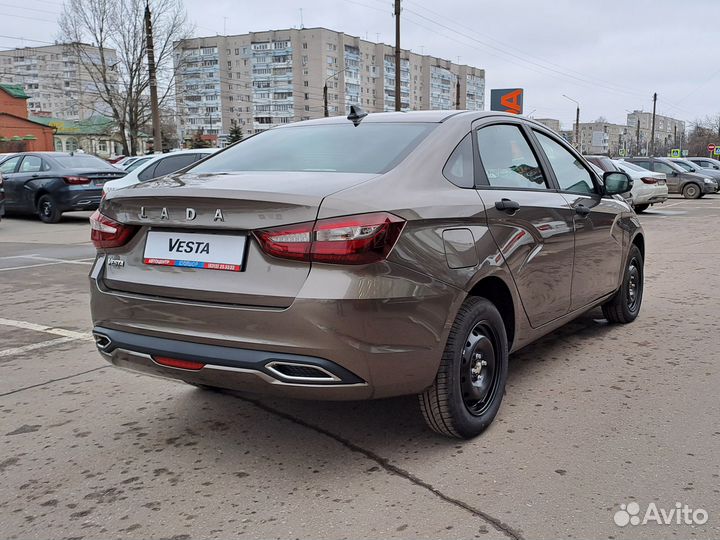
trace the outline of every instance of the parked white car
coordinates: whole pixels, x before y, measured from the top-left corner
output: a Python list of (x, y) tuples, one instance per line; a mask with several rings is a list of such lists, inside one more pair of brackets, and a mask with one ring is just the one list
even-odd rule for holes
[(132, 170), (125, 176), (117, 180), (106, 182), (103, 187), (103, 193), (133, 185), (142, 182), (147, 181), (167, 175), (183, 169), (204, 158), (218, 151), (218, 149), (209, 148), (211, 149), (194, 149), (155, 155)]
[(632, 163), (621, 160), (613, 160), (613, 163), (623, 172), (629, 175), (633, 181), (633, 186), (631, 192), (633, 196), (633, 203), (636, 213), (642, 213), (651, 205), (665, 202), (668, 198), (668, 188), (666, 182), (666, 174), (649, 171)]

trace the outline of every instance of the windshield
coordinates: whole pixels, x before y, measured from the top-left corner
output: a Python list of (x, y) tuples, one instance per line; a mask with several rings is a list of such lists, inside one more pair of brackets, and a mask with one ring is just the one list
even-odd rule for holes
[(94, 156), (85, 154), (76, 154), (74, 155), (70, 155), (52, 156), (52, 159), (64, 168), (93, 168), (101, 170), (118, 170), (116, 167)]
[(674, 163), (689, 172), (695, 172), (697, 166), (693, 164), (691, 164), (685, 161), (681, 161), (677, 160)]
[(361, 173), (382, 173), (396, 166), (438, 124), (420, 123), (361, 123), (357, 128), (350, 121), (341, 124), (309, 125), (268, 130), (248, 139), (210, 158), (191, 169), (191, 173), (208, 173), (250, 171), (315, 171)]

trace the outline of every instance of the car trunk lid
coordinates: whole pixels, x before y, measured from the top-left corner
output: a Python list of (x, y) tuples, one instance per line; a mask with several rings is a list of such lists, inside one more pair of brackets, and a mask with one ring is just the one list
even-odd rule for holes
[(107, 251), (103, 284), (111, 290), (185, 300), (282, 308), (290, 305), (304, 283), (310, 268), (309, 262), (276, 259), (264, 253), (250, 232), (254, 230), (315, 220), (322, 200), (327, 195), (370, 179), (376, 175), (320, 172), (304, 173), (270, 173), (262, 172), (203, 176), (175, 175), (110, 193), (102, 208), (102, 213), (119, 222), (139, 226), (139, 231), (127, 246)]

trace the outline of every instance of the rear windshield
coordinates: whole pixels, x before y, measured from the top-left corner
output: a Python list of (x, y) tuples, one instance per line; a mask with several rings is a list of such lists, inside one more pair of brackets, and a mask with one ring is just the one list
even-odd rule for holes
[(311, 125), (273, 129), (254, 136), (208, 159), (191, 169), (191, 173), (208, 173), (250, 171), (316, 171), (362, 173), (383, 173), (397, 165), (438, 124), (422, 123), (361, 123), (357, 128), (350, 121), (342, 124)]
[(647, 169), (641, 167), (634, 164), (630, 162), (624, 161), (623, 161), (619, 163), (620, 168), (625, 168), (633, 171), (646, 173)]
[(58, 156), (54, 156), (51, 158), (64, 168), (93, 168), (103, 170), (117, 170), (117, 168), (101, 159), (91, 155), (81, 154), (74, 154), (76, 155)]

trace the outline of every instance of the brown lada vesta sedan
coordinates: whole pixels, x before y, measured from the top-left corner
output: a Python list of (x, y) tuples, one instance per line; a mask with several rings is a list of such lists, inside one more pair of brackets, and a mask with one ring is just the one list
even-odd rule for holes
[(179, 173), (110, 193), (91, 219), (93, 241), (99, 252), (91, 273), (93, 331), (101, 354), (115, 366), (213, 388), (307, 399), (350, 400), (416, 394), (429, 427), (445, 435), (468, 438), (481, 433), (498, 413), (507, 380), (508, 355), (600, 304), (608, 321), (628, 324), (638, 316), (643, 294), (644, 235), (635, 213), (617, 194), (629, 191), (631, 180), (622, 172), (608, 172), (601, 179), (575, 150), (550, 130), (530, 120), (500, 113), (452, 111), (365, 114), (353, 108), (350, 116), (301, 122), (266, 131), (232, 146)]

